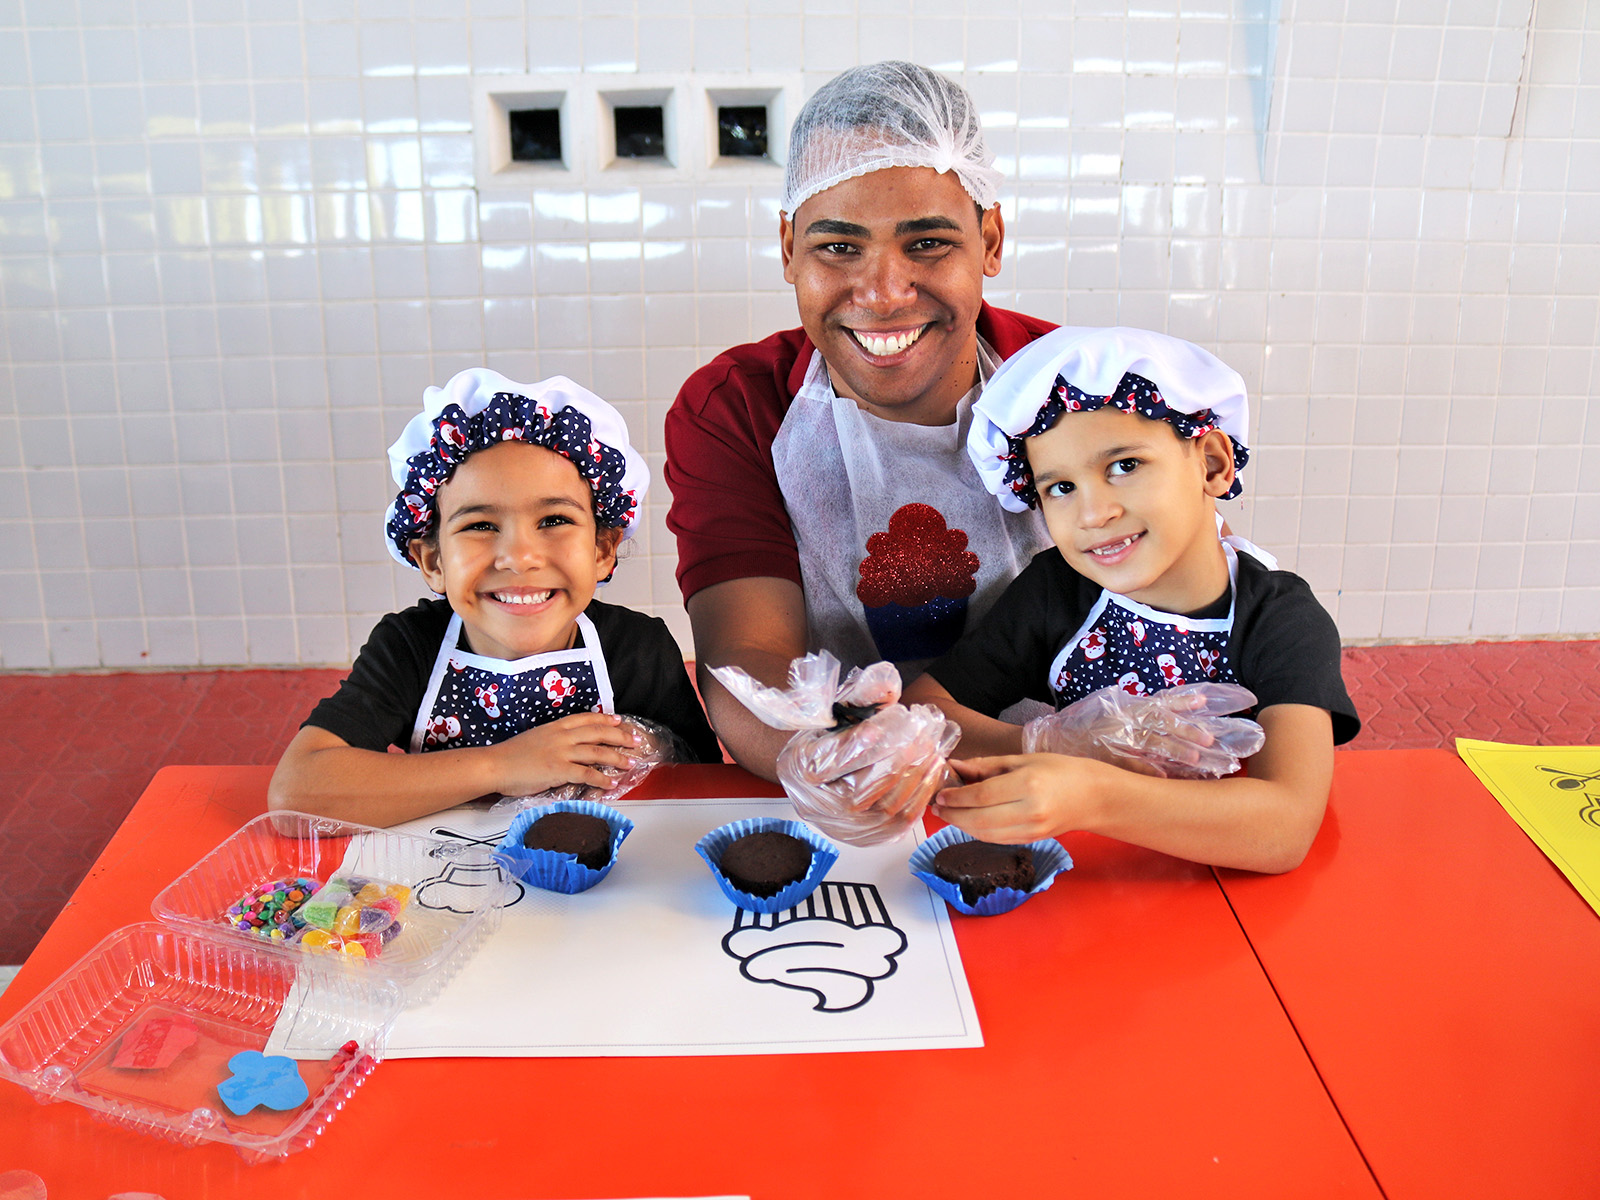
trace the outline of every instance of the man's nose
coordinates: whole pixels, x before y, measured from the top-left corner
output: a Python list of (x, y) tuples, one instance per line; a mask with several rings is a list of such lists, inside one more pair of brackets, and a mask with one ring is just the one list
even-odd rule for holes
[(916, 301), (917, 293), (914, 264), (897, 252), (879, 252), (865, 255), (855, 286), (855, 301), (859, 306), (878, 313), (890, 314)]

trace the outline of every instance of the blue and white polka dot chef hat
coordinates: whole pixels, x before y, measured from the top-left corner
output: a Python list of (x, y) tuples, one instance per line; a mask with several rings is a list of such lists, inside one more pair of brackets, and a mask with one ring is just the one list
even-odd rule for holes
[[(967, 450), (985, 485), (1009, 511), (1024, 512), (1039, 502), (1024, 448), (1026, 438), (1045, 432), (1065, 412), (1091, 411), (1108, 405), (1172, 424), (1180, 436), (1192, 439), (1219, 428), (1232, 440), (1236, 471), (1247, 464), (1248, 397), (1242, 377), (1214, 355), (1193, 343), (1151, 331), (1124, 327), (1060, 327), (1039, 338), (1005, 361), (986, 385), (974, 405)], [(1225, 500), (1237, 496), (1242, 489), (1237, 474)]]
[(385, 524), (389, 551), (398, 562), (415, 567), (409, 548), (411, 540), (426, 537), (437, 525), (436, 492), (470, 454), (504, 441), (519, 440), (547, 448), (570, 460), (592, 489), (597, 524), (603, 528), (618, 528), (628, 538), (637, 526), (651, 474), (643, 458), (631, 445), (625, 420), (610, 403), (561, 375), (530, 385), (519, 384), (487, 368), (473, 368), (456, 374), (443, 387), (431, 386), (425, 390), (423, 407), (388, 450), (392, 475), (400, 491), (387, 510)]

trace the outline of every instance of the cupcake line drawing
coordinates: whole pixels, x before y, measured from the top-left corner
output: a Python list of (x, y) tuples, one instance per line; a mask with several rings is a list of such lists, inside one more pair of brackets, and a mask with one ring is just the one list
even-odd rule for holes
[(930, 505), (910, 502), (890, 515), (887, 530), (871, 534), (866, 541), (867, 557), (861, 560), (856, 591), (876, 646), (885, 661), (899, 662), (936, 657), (951, 647), (964, 631), (968, 598), (975, 592), (979, 557), (967, 549), (968, 537), (963, 530), (949, 528), (944, 515)]
[[(430, 836), (449, 839), (453, 845), (430, 851), (430, 856), (446, 860), (441, 872), (418, 883), (413, 890), (412, 901), (422, 907), (437, 911), (450, 911), (466, 915), (477, 911), (481, 906), (470, 898), (470, 889), (498, 884), (505, 877), (498, 868), (485, 864), (471, 865), (452, 860), (459, 850), (473, 848), (494, 851), (507, 831), (481, 838), (443, 827), (435, 827), (428, 832)], [(527, 890), (522, 881), (511, 878), (516, 894), (501, 907), (510, 908), (522, 900)]]
[(908, 945), (904, 932), (895, 926), (875, 885), (847, 882), (826, 882), (797, 906), (776, 914), (760, 914), (736, 909), (733, 926), (721, 942), (724, 952), (739, 962), (741, 975), (752, 982), (774, 984), (816, 996), (814, 1011), (835, 1013), (855, 1010), (873, 999), (876, 982), (895, 974), (897, 958)]

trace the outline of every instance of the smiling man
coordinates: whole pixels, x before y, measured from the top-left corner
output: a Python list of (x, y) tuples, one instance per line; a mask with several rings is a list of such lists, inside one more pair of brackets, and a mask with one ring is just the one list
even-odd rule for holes
[(1035, 513), (1009, 514), (993, 503), (965, 452), (971, 403), (999, 363), (1052, 326), (983, 303), (983, 280), (999, 272), (1005, 231), (995, 196), (998, 180), (973, 101), (961, 87), (913, 63), (889, 62), (853, 69), (824, 85), (801, 110), (791, 134), (780, 234), (785, 279), (794, 286), (802, 326), (722, 353), (686, 381), (666, 419), (666, 479), (674, 495), (667, 522), (678, 538), (678, 577), (692, 624), (701, 686), (714, 727), (739, 763), (770, 778), (787, 734), (763, 726), (711, 677), (708, 667), (734, 664), (770, 685), (783, 683), (791, 659), (810, 650), (828, 649), (848, 666), (894, 660), (908, 678), (952, 645), (1050, 539)]

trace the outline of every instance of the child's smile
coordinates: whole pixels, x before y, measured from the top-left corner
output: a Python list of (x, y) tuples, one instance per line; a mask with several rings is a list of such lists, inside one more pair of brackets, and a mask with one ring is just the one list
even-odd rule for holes
[(1101, 586), (1164, 612), (1190, 613), (1218, 600), (1227, 589), (1228, 573), (1214, 518), (1214, 499), (1230, 487), (1234, 473), (1227, 435), (1218, 430), (1192, 442), (1182, 439), (1165, 423), (1108, 406), (1089, 412), (1067, 412), (1047, 432), (1026, 440), (1026, 450), (1046, 523), (1055, 544), (1072, 567)]
[(512, 661), (572, 645), (576, 618), (592, 600), (597, 583), (614, 568), (618, 530), (596, 529), (589, 486), (568, 460), (543, 447), (510, 440), (471, 455), (438, 491), (438, 543), (414, 542), (412, 550), (430, 587), (445, 594), (464, 626), (473, 653)]

